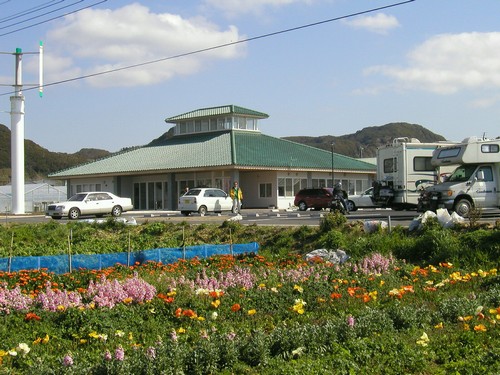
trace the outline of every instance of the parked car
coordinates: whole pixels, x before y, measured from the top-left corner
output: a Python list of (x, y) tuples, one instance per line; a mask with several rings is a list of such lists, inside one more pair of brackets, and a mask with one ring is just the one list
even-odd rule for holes
[(308, 188), (306, 189), (301, 189), (295, 196), (294, 205), (298, 207), (300, 211), (304, 211), (308, 209), (313, 209), (318, 210), (328, 208), (330, 208), (333, 195), (333, 188)]
[(373, 187), (371, 187), (363, 192), (363, 193), (355, 195), (349, 195), (347, 202), (347, 206), (349, 211), (355, 211), (359, 208), (369, 208), (382, 207), (374, 203), (373, 192)]
[(125, 212), (133, 209), (131, 198), (122, 198), (108, 192), (82, 192), (74, 195), (66, 201), (48, 205), (46, 212), (46, 215), (51, 217), (54, 219), (60, 219), (66, 216), (70, 219), (74, 220), (83, 215), (94, 215), (98, 217), (102, 217), (106, 214), (110, 214), (115, 217), (120, 216), (122, 212)]
[(208, 212), (214, 212), (219, 213), (223, 211), (231, 211), (233, 204), (231, 197), (227, 193), (220, 189), (216, 188), (192, 188), (179, 198), (178, 207), (182, 214), (187, 216), (193, 212), (197, 212), (204, 216)]

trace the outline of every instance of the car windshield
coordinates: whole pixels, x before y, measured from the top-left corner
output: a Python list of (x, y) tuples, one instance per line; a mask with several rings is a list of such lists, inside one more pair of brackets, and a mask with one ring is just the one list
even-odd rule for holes
[(447, 180), (447, 181), (454, 182), (464, 182), (469, 180), (473, 174), (477, 167), (476, 165), (462, 165), (458, 167), (455, 170)]
[(88, 194), (78, 194), (74, 195), (70, 198), (69, 197), (68, 201), (83, 201), (87, 195)]

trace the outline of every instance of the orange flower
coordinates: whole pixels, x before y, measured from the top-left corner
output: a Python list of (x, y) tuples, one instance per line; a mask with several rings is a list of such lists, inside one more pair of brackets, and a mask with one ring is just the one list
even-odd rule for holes
[(41, 316), (40, 318), (36, 313), (28, 312), (25, 316), (25, 320), (28, 321), (33, 320), (37, 320), (37, 321), (41, 320)]
[(193, 310), (189, 309), (188, 310), (184, 310), (182, 313), (182, 315), (190, 318), (196, 318), (197, 316), (197, 315)]
[(479, 325), (474, 326), (474, 331), (482, 332), (486, 332), (487, 330), (487, 329), (483, 324), (479, 324)]
[(231, 310), (231, 311), (236, 312), (240, 311), (241, 307), (238, 303), (236, 303), (232, 305)]
[(182, 310), (181, 308), (177, 308), (175, 312), (175, 316), (178, 317), (180, 317), (182, 314)]
[(333, 299), (339, 299), (343, 296), (339, 293), (331, 293), (330, 298)]
[(175, 300), (174, 299), (173, 297), (170, 297), (162, 293), (158, 293), (157, 296), (159, 298), (165, 302), (167, 303), (171, 303)]

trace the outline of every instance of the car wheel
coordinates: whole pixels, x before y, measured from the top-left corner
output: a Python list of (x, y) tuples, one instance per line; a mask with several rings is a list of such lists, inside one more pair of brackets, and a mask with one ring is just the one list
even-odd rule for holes
[(348, 211), (357, 211), (357, 208), (354, 202), (350, 200), (349, 199), (346, 203), (346, 204)]
[(459, 216), (464, 217), (468, 217), (472, 206), (471, 202), (467, 199), (460, 199), (454, 206), (454, 210)]
[(205, 206), (200, 206), (198, 210), (199, 214), (203, 216), (207, 213), (207, 207)]
[(119, 217), (121, 215), (122, 211), (122, 210), (121, 206), (117, 206), (119, 205), (113, 207), (111, 213), (113, 217)]
[(190, 214), (190, 212), (188, 211), (181, 211), (181, 214), (185, 216), (189, 216)]
[(300, 201), (298, 205), (298, 207), (300, 211), (304, 211), (307, 210), (307, 205), (304, 201)]
[(72, 220), (75, 220), (79, 218), (80, 216), (80, 210), (78, 208), (74, 207), (70, 209), (68, 213), (68, 218)]

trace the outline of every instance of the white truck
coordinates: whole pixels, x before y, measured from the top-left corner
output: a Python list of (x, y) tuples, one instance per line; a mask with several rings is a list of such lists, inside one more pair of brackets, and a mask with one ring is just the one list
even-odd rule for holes
[(396, 210), (411, 209), (417, 208), (421, 191), (427, 186), (437, 184), (441, 176), (452, 171), (452, 167), (446, 165), (441, 168), (437, 168), (431, 164), (433, 152), (438, 147), (453, 144), (449, 142), (441, 142), (423, 143), (415, 138), (401, 137), (393, 140), (392, 144), (388, 144), (377, 149), (377, 180), (373, 184), (373, 199), (376, 204), (383, 207), (389, 207)]
[(459, 164), (452, 174), (442, 183), (425, 189), (420, 199), (418, 209), (419, 211), (434, 210), (444, 207), (450, 211), (454, 211), (460, 216), (465, 217), (469, 215), (471, 208), (495, 208), (500, 207), (500, 139), (490, 140), (482, 138), (470, 137), (458, 144), (436, 149), (432, 158), (432, 164), (438, 167)]

